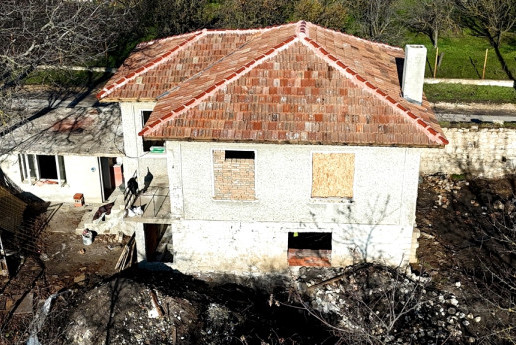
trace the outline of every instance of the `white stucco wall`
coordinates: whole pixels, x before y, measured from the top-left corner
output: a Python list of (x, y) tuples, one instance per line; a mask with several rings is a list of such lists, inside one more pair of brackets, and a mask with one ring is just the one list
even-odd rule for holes
[(122, 117), (122, 121), (124, 136), (124, 150), (126, 155), (123, 160), (124, 181), (127, 181), (136, 174), (140, 186), (143, 186), (145, 177), (149, 171), (156, 180), (167, 181), (167, 169), (166, 154), (155, 154), (143, 151), (143, 144), (142, 137), (138, 135), (142, 128), (142, 118), (141, 112), (154, 109), (155, 102), (140, 102), (136, 103), (126, 102), (122, 102), (120, 105)]
[[(172, 157), (180, 144), (181, 173), (184, 207), (182, 218), (189, 220), (267, 221), (308, 223), (313, 222), (326, 222), (368, 224), (412, 225), (414, 221), (419, 167), (419, 151), (415, 149), (338, 146), (225, 144), (219, 143), (181, 142), (181, 144), (169, 142), (168, 154)], [(255, 185), (256, 201), (241, 202), (213, 200), (213, 149), (248, 150), (255, 150)], [(316, 152), (339, 152), (355, 154), (354, 196), (351, 202), (347, 201), (337, 202), (311, 198), (312, 174), (312, 154)], [(175, 181), (170, 181), (172, 187)]]
[(54, 202), (73, 202), (73, 197), (75, 193), (84, 193), (85, 203), (98, 203), (102, 202), (102, 195), (99, 165), (97, 157), (91, 156), (63, 156), (66, 176), (66, 180), (61, 185), (49, 184), (41, 184), (34, 181), (30, 183), (23, 181), (18, 160), (18, 155), (15, 154), (11, 155), (6, 155), (1, 157), (0, 167), (5, 174), (10, 179), (24, 191), (31, 193), (44, 200)]
[[(196, 142), (167, 142), (167, 150), (172, 212), (178, 220), (173, 221), (174, 267), (183, 271), (210, 271), (214, 270), (231, 271), (236, 273), (262, 271), (284, 272), (287, 268), (288, 232), (332, 232), (332, 265), (342, 266), (352, 263), (354, 259), (383, 261), (395, 265), (407, 262), (411, 245), (416, 203), (420, 153), (418, 149), (330, 146), (204, 143)], [(222, 201), (213, 199), (213, 149), (255, 150), (255, 201)], [(339, 152), (355, 154), (354, 196), (352, 201), (333, 202), (311, 198), (312, 156), (313, 152)]]

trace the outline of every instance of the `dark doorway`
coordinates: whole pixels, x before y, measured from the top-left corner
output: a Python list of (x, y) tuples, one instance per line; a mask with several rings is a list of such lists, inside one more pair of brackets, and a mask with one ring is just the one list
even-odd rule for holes
[(113, 166), (115, 163), (115, 158), (109, 157), (99, 157), (99, 161), (102, 183), (102, 192), (103, 200), (106, 201), (114, 190), (115, 188)]
[(157, 249), (161, 239), (165, 231), (167, 224), (157, 224), (145, 223), (144, 226), (145, 243), (146, 257), (148, 262), (157, 261)]

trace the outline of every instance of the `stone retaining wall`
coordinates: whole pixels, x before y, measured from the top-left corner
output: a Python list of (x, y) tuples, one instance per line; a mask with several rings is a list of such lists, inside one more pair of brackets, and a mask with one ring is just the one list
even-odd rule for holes
[(447, 174), (467, 174), (479, 177), (493, 178), (516, 173), (516, 128), (484, 128), (473, 127), (469, 128), (443, 128), (444, 133), (450, 142), (444, 149), (427, 149), (422, 152), (421, 159), (420, 174), (426, 174), (442, 173)]

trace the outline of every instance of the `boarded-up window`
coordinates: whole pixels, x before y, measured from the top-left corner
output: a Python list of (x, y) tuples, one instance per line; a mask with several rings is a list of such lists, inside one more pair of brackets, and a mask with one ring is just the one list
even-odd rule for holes
[(312, 198), (353, 198), (354, 165), (354, 154), (342, 153), (314, 153), (312, 157)]
[(214, 198), (220, 200), (255, 200), (255, 155), (254, 151), (242, 151), (220, 150), (213, 150), (214, 170)]

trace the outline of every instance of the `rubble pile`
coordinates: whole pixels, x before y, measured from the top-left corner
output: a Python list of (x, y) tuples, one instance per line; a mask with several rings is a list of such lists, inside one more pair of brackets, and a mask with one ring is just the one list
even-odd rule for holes
[(225, 339), (230, 338), (236, 327), (241, 321), (241, 317), (222, 305), (212, 302), (206, 307), (182, 297), (173, 297), (153, 290), (147, 285), (128, 279), (120, 278), (94, 288), (81, 297), (81, 301), (71, 316), (71, 321), (66, 330), (67, 344), (91, 345), (100, 343), (119, 344), (223, 344)]
[[(302, 268), (300, 274), (300, 281), (305, 284), (310, 307), (336, 329), (340, 337), (357, 342), (366, 340), (384, 344), (431, 344), (448, 342), (458, 344), (474, 343), (476, 340), (471, 329), (481, 321), (480, 317), (469, 312), (466, 307), (460, 304), (458, 298), (452, 293), (434, 289), (429, 277), (422, 277), (410, 272), (406, 274), (397, 269), (369, 264), (364, 264), (344, 269), (326, 269)], [(460, 281), (455, 286), (460, 289)]]

